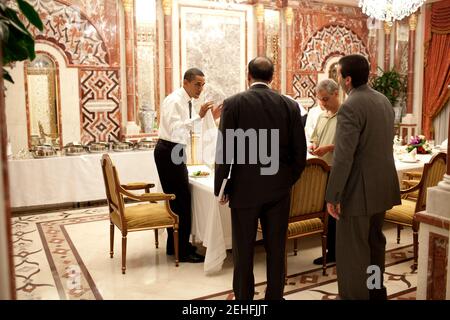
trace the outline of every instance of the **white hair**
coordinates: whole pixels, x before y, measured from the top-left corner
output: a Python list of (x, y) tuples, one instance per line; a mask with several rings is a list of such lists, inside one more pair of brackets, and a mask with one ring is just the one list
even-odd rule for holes
[(330, 79), (327, 79), (323, 80), (318, 84), (316, 88), (316, 92), (318, 92), (321, 90), (325, 90), (327, 93), (332, 94), (336, 91), (340, 90), (339, 89), (338, 85), (334, 80)]

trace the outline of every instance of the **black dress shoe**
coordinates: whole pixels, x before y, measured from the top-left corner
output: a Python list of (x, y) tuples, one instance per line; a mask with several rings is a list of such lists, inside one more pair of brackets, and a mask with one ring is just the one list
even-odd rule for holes
[(179, 262), (183, 262), (198, 263), (204, 262), (205, 257), (195, 253), (190, 253), (189, 255), (182, 257), (179, 260)]
[[(197, 247), (191, 244), (189, 244), (188, 249), (189, 253), (196, 253)], [(174, 249), (166, 249), (166, 254), (170, 256), (174, 255)]]
[[(336, 260), (335, 255), (332, 255), (328, 254), (327, 257), (326, 262), (327, 260), (327, 264), (336, 262)], [(323, 265), (323, 258), (321, 257), (317, 257), (313, 262), (313, 264), (318, 265)]]

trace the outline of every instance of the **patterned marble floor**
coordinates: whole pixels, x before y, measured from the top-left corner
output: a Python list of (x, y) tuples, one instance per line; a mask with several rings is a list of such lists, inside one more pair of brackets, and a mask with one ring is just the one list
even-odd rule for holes
[[(109, 221), (106, 207), (48, 213), (33, 215), (23, 215), (13, 218), (13, 242), (15, 257), (16, 285), (18, 299), (174, 299), (207, 299), (218, 300), (234, 299), (231, 289), (232, 275), (232, 258), (229, 252), (221, 271), (212, 275), (204, 273), (202, 264), (181, 263), (176, 269), (173, 258), (165, 255), (166, 231), (160, 232), (160, 249), (155, 249), (153, 232), (137, 232), (128, 234), (127, 261), (127, 273), (122, 276), (121, 269), (120, 246), (120, 233), (116, 231), (115, 244), (115, 255), (113, 259), (109, 259)], [(323, 276), (320, 268), (312, 264), (312, 260), (320, 255), (320, 238), (312, 238), (299, 241), (299, 253), (295, 257), (291, 252), (288, 257), (288, 279), (285, 289), (285, 299), (290, 300), (311, 300), (334, 299), (337, 293), (335, 267), (330, 265), (327, 276)], [(385, 225), (385, 233), (388, 241), (387, 245), (385, 283), (390, 299), (415, 299), (416, 281), (416, 273), (411, 273), (412, 255), (412, 236), (410, 230), (402, 231), (402, 244), (396, 245), (396, 229), (390, 225)], [(256, 246), (255, 264), (256, 299), (261, 299), (264, 295), (265, 283), (265, 254), (262, 246)], [(199, 245), (201, 251), (206, 249)]]

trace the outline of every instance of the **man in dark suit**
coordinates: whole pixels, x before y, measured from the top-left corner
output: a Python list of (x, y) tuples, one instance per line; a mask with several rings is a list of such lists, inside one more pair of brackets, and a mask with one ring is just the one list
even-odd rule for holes
[(220, 123), (216, 154), (215, 185), (215, 194), (218, 195), (223, 181), (231, 173), (224, 196), (219, 200), (223, 205), (229, 201), (232, 217), (232, 246), (234, 266), (233, 287), (235, 298), (239, 300), (248, 300), (254, 298), (254, 280), (253, 269), (254, 247), (259, 219), (261, 224), (267, 257), (267, 286), (265, 298), (272, 300), (282, 299), (285, 279), (285, 250), (290, 201), (290, 188), (300, 176), (306, 162), (306, 142), (299, 109), (296, 103), (270, 89), (269, 84), (272, 79), (274, 68), (270, 60), (263, 57), (257, 57), (248, 64), (248, 80), (250, 87), (247, 91), (235, 95), (225, 100)]
[(367, 59), (360, 55), (349, 55), (340, 59), (338, 65), (338, 77), (340, 85), (348, 95), (338, 112), (333, 163), (326, 192), (327, 209), (330, 215), (337, 219), (336, 242), (336, 255), (338, 287), (340, 299), (387, 299), (386, 289), (383, 285), (386, 240), (382, 230), (386, 210), (401, 203), (398, 180), (393, 155), (392, 146), (394, 135), (394, 110), (386, 97), (368, 86), (369, 66)]

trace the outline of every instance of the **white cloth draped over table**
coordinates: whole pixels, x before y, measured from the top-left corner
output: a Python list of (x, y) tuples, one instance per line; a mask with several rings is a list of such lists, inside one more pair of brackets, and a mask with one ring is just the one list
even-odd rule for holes
[(231, 233), (231, 212), (227, 205), (221, 206), (214, 195), (214, 177), (213, 173), (206, 177), (199, 177), (197, 178), (191, 177), (192, 173), (198, 170), (210, 172), (209, 168), (205, 166), (189, 166), (188, 169), (190, 173), (190, 181), (192, 204), (192, 229), (191, 233), (195, 236), (196, 240), (200, 240), (207, 249), (206, 252), (204, 266), (204, 271), (208, 273), (220, 271), (222, 267), (223, 262), (226, 258), (226, 249), (231, 249), (232, 244)]
[[(88, 154), (76, 156), (68, 156), (38, 159), (12, 160), (8, 161), (10, 183), (11, 207), (20, 207), (88, 201), (106, 199), (104, 182), (100, 162), (102, 154)], [(157, 188), (150, 191), (161, 190), (152, 150), (148, 151), (114, 152), (109, 153), (114, 164), (117, 168), (121, 184), (132, 182), (150, 182), (155, 184)]]

